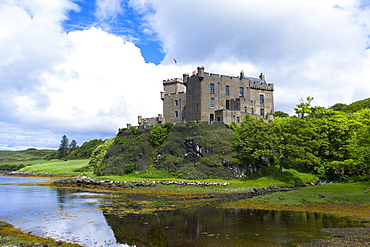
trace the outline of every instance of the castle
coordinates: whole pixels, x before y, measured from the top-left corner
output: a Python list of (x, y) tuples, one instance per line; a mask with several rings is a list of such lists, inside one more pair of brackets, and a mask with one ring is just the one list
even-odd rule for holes
[(244, 116), (248, 114), (266, 119), (272, 119), (274, 112), (274, 102), (273, 97), (274, 85), (265, 81), (265, 77), (262, 73), (258, 78), (244, 76), (242, 71), (239, 76), (231, 76), (215, 74), (204, 71), (204, 67), (198, 67), (191, 76), (184, 74), (182, 79), (178, 78), (166, 80), (163, 81), (164, 90), (161, 93), (161, 98), (163, 102), (163, 115), (159, 114), (158, 117), (150, 118), (138, 118), (139, 125), (149, 126), (158, 123), (170, 122), (175, 123), (193, 121), (222, 122), (229, 124), (233, 122), (240, 123)]

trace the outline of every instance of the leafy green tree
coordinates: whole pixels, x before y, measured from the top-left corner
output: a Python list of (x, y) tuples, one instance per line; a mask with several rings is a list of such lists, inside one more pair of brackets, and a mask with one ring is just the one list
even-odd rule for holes
[(125, 174), (129, 174), (133, 172), (134, 172), (135, 168), (135, 164), (131, 162), (130, 161), (127, 165), (126, 163), (124, 170)]
[(238, 157), (242, 165), (246, 166), (248, 171), (251, 173), (271, 163), (271, 159), (273, 155), (272, 150), (272, 140), (271, 129), (269, 128), (269, 124), (262, 119), (255, 118), (247, 114), (240, 125), (233, 124), (232, 127), (235, 133), (234, 145), (236, 150), (238, 151)]
[(77, 142), (74, 140), (73, 139), (69, 145), (69, 149), (71, 150), (75, 150), (73, 149), (77, 148)]
[(163, 144), (167, 137), (168, 132), (166, 128), (162, 128), (159, 124), (155, 124), (153, 127), (152, 131), (150, 133), (150, 142), (151, 142), (153, 146), (157, 147)]
[(285, 117), (289, 117), (289, 114), (282, 111), (275, 111), (274, 113), (274, 117), (282, 117), (280, 118)]
[(279, 166), (279, 174), (282, 174), (282, 168), (293, 168), (306, 171), (312, 166), (316, 164), (318, 160), (312, 152), (312, 145), (311, 141), (314, 134), (309, 124), (305, 119), (294, 117), (288, 118), (276, 119), (271, 125), (273, 132), (273, 137), (272, 148), (274, 163)]
[(343, 103), (337, 103), (332, 106), (328, 108), (336, 111), (344, 111), (344, 109), (345, 109), (347, 105)]
[(113, 144), (116, 138), (115, 137), (113, 138), (107, 139), (101, 144), (96, 147), (92, 153), (90, 159), (89, 164), (93, 165), (94, 167), (94, 173), (98, 175), (101, 175), (100, 171), (104, 168), (104, 162), (105, 156), (109, 147)]
[(94, 139), (87, 142), (84, 142), (81, 147), (78, 147), (78, 146), (72, 150), (71, 149), (71, 153), (68, 156), (69, 159), (91, 158), (90, 157), (95, 148), (103, 142), (101, 139)]
[(294, 109), (296, 113), (299, 118), (303, 118), (309, 113), (311, 105), (311, 101), (312, 102), (314, 98), (309, 96), (306, 98), (306, 102), (302, 99), (300, 99), (300, 103), (296, 105), (296, 107)]

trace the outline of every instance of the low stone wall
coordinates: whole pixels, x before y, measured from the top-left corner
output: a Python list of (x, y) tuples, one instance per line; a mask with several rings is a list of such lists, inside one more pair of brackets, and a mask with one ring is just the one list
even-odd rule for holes
[(55, 176), (58, 177), (63, 177), (70, 176), (72, 175), (55, 174), (50, 173), (46, 173), (28, 172), (23, 172), (5, 171), (0, 171), (0, 175), (11, 176), (32, 176), (49, 177)]
[(66, 179), (54, 182), (54, 184), (59, 185), (75, 185), (80, 186), (78, 185), (92, 186), (115, 187), (129, 188), (142, 187), (154, 187), (158, 184), (165, 185), (173, 185), (190, 186), (188, 185), (197, 186), (222, 186), (229, 185), (229, 183), (208, 183), (196, 181), (192, 182), (188, 182), (166, 181), (134, 181), (130, 182), (122, 181), (98, 180), (95, 180), (89, 177), (83, 176), (74, 178)]

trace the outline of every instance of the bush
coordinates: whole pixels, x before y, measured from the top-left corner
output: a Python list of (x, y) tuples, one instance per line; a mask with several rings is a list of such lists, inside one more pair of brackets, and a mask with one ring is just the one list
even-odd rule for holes
[(129, 174), (133, 172), (134, 172), (135, 168), (135, 164), (131, 162), (127, 164), (126, 165), (124, 169), (125, 174)]

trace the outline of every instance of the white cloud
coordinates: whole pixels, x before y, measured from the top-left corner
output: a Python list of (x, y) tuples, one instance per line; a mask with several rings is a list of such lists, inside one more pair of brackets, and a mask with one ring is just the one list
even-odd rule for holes
[[(4, 139), (0, 146), (14, 146), (31, 145), (27, 142), (39, 133), (42, 140), (46, 135), (45, 145), (54, 142), (56, 147), (62, 135), (67, 134), (70, 140), (75, 139), (80, 143), (96, 138), (106, 138), (114, 136), (118, 128), (125, 127), (126, 123), (136, 124), (137, 116), (152, 117), (163, 111), (159, 93), (162, 89), (162, 79), (181, 77), (183, 73), (190, 73), (202, 64), (208, 72), (236, 75), (243, 69), (246, 75), (257, 76), (263, 71), (268, 81), (275, 83), (275, 97), (276, 109), (292, 113), (293, 108), (300, 98), (315, 96), (314, 104), (328, 106), (338, 102), (348, 103), (368, 97), (370, 93), (369, 54), (370, 15), (369, 7), (359, 0), (328, 0), (324, 1), (268, 0), (253, 1), (193, 0), (166, 1), (160, 0), (130, 0), (129, 5), (117, 0), (96, 1), (96, 21), (101, 28), (89, 27), (81, 31), (64, 32), (61, 23), (66, 20), (68, 11), (79, 11), (78, 1), (7, 0), (0, 2), (0, 58), (0, 122), (4, 128), (0, 134)], [(119, 18), (126, 18), (128, 6), (140, 14), (141, 27), (145, 28), (145, 33), (153, 34), (163, 46), (165, 57), (161, 65), (146, 63), (139, 48), (133, 43), (129, 33), (119, 35), (111, 34), (111, 30), (125, 30), (125, 26), (116, 27)], [(178, 60), (177, 66), (172, 63), (173, 56)]]
[[(169, 63), (174, 57), (186, 64), (202, 63), (209, 71), (228, 74), (230, 70), (220, 71), (218, 63), (234, 65), (238, 63), (249, 65), (250, 70), (235, 65), (234, 74), (243, 69), (253, 75), (258, 75), (262, 70), (266, 75), (268, 80), (274, 82), (276, 87), (276, 105), (278, 110), (290, 111), (300, 98), (310, 95), (315, 97), (314, 103), (328, 106), (338, 102), (349, 103), (362, 97), (370, 92), (370, 87), (364, 85), (364, 80), (369, 81), (369, 77), (362, 68), (369, 58), (365, 51), (369, 44), (369, 6), (358, 8), (360, 1), (346, 1), (342, 0), (316, 1), (309, 0), (301, 1), (288, 0), (274, 1), (269, 0), (255, 1), (246, 1), (238, 0), (230, 1), (214, 0), (167, 1), (153, 0), (149, 1), (131, 0), (131, 5), (141, 11), (152, 8), (157, 11), (150, 11), (147, 17), (153, 29), (163, 41), (166, 55), (163, 63)], [(358, 87), (362, 87), (362, 95), (355, 94)]]
[(120, 14), (121, 16), (124, 12), (124, 10), (121, 4), (122, 0), (97, 0), (96, 3), (96, 10), (95, 15), (98, 19), (100, 22), (104, 22), (115, 21)]

